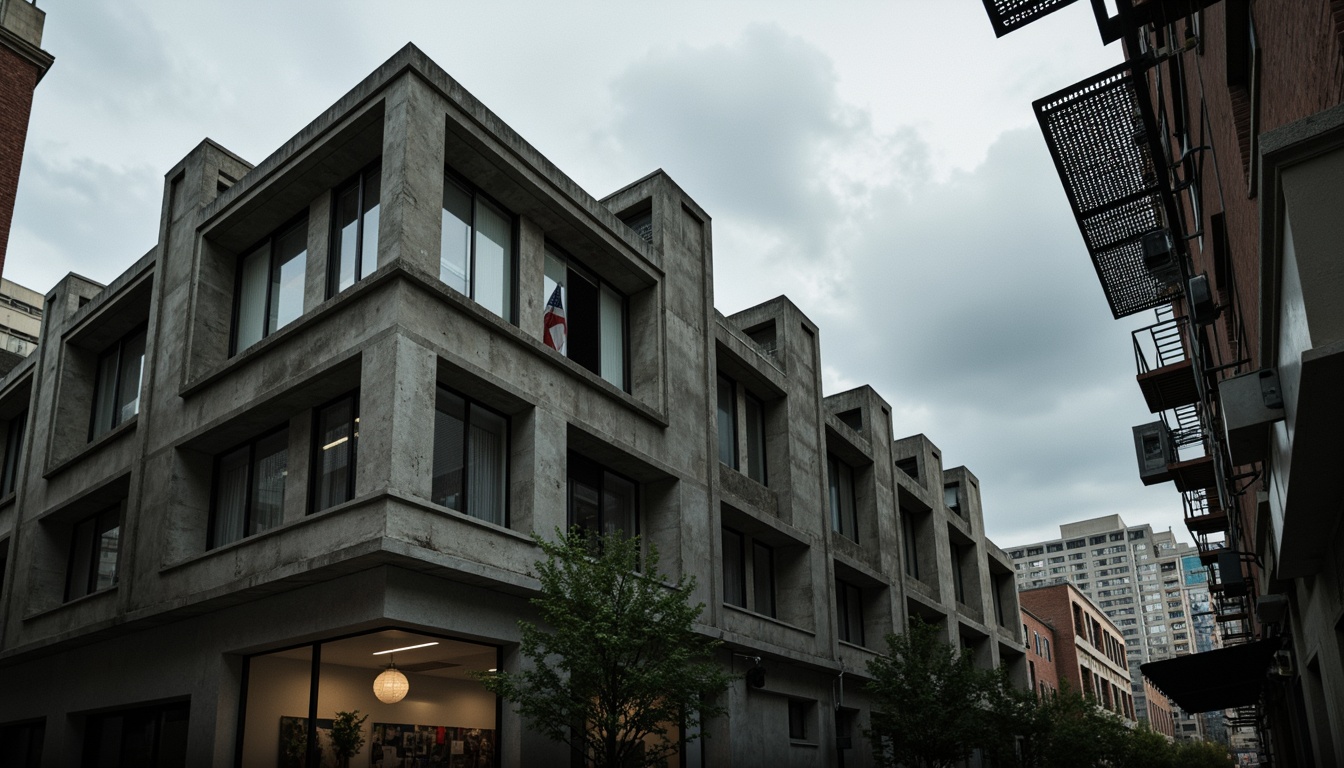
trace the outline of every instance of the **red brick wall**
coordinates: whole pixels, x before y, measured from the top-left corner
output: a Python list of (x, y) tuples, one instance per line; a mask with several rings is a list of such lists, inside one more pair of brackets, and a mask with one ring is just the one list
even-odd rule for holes
[[(1035, 674), (1035, 690), (1039, 696), (1044, 691), (1056, 692), (1059, 688), (1059, 675), (1056, 663), (1061, 643), (1057, 641), (1055, 629), (1040, 619), (1024, 611), (1022, 615), (1027, 649), (1026, 659), (1032, 664)], [(1040, 639), (1048, 640), (1048, 656), (1044, 654), (1046, 648)]]
[(0, 46), (0, 109), (0, 274), (3, 270), (19, 175), (30, 115), (33, 93), (37, 83), (37, 67), (4, 46)]

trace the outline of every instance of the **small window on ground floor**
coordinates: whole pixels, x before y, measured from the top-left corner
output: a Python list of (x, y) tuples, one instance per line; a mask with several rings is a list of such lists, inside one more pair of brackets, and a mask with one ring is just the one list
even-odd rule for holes
[(83, 765), (89, 768), (101, 768), (105, 766), (152, 766), (156, 768), (185, 768), (188, 724), (190, 707), (187, 700), (169, 703), (104, 712), (89, 716), (86, 721)]

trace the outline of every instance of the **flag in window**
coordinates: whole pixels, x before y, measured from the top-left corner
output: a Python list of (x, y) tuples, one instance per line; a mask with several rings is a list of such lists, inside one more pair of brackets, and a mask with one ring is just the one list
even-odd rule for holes
[(564, 351), (567, 333), (567, 321), (562, 296), (562, 285), (557, 284), (546, 305), (544, 313), (544, 324), (543, 335), (545, 343), (549, 346), (559, 351)]

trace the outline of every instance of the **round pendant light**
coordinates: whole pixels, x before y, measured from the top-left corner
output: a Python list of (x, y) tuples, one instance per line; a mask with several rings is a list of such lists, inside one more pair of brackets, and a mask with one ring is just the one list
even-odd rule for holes
[(378, 700), (387, 704), (396, 703), (405, 698), (409, 691), (409, 682), (405, 675), (392, 663), (373, 681), (373, 692)]

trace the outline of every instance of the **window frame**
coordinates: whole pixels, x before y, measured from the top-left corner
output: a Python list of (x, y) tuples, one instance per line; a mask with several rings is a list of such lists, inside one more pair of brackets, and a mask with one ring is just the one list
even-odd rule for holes
[[(743, 413), (743, 425), (747, 447), (746, 475), (764, 486), (769, 487), (769, 481), (766, 424), (766, 411), (764, 401), (743, 387), (742, 396), (744, 406)], [(754, 407), (756, 413), (757, 431), (752, 429), (752, 411)], [(759, 478), (753, 470), (753, 457), (759, 469)]]
[[(124, 502), (119, 501), (82, 517), (71, 524), (67, 557), (66, 576), (62, 603), (69, 603), (85, 597), (114, 589), (118, 585), (120, 572), (121, 537), (120, 532)], [(100, 549), (98, 545), (101, 537), (116, 530), (116, 550), (112, 559), (112, 571), (109, 584), (98, 587)], [(89, 531), (87, 573), (84, 583), (78, 591), (73, 588), (76, 575), (76, 556), (80, 545), (79, 538), (86, 523)], [(110, 519), (115, 525), (104, 527), (105, 522)]]
[[(510, 416), (486, 405), (471, 397), (440, 382), (436, 382), (436, 392), (434, 444), (431, 454), (431, 502), (481, 521), (504, 527), (510, 526), (511, 516), (510, 492), (511, 484), (512, 421)], [(438, 441), (438, 429), (437, 424), (440, 412), (437, 405), (439, 389), (461, 400), (464, 405), (464, 413), (462, 442), (463, 474), (459, 493), (463, 500), (463, 506), (469, 506), (470, 493), (466, 468), (470, 457), (472, 413), (479, 408), (503, 420), (503, 505), (500, 511), (500, 520), (496, 521), (476, 514), (470, 509), (456, 509), (438, 501), (435, 496), (433, 483), (435, 477), (433, 467)]]
[(919, 552), (917, 522), (913, 517), (915, 513), (904, 507), (899, 507), (898, 512), (901, 518), (901, 527), (903, 556), (905, 561), (904, 568), (905, 575), (920, 581), (919, 562), (918, 558)]
[[(547, 238), (543, 248), (543, 265), (547, 257), (557, 259), (566, 269), (565, 304), (567, 330), (566, 351), (554, 351), (626, 393), (631, 392), (631, 362), (630, 301), (629, 296), (574, 257), (566, 250)], [(598, 342), (599, 354), (596, 370), (570, 356), (568, 339), (572, 334), (573, 301), (569, 283), (569, 273), (576, 273), (579, 277), (596, 286), (599, 305), (597, 309), (598, 323)], [(602, 376), (600, 307), (602, 291), (605, 287), (620, 300), (621, 314), (620, 322), (621, 334), (621, 372), (622, 382), (618, 384)], [(550, 299), (548, 294), (541, 297), (543, 303)], [(545, 276), (543, 277), (542, 290), (545, 295)]]
[[(827, 498), (831, 521), (831, 530), (858, 544), (858, 511), (855, 469), (832, 452), (827, 450), (827, 469), (828, 489)], [(847, 471), (848, 477), (849, 515), (848, 513), (849, 533), (845, 529), (845, 513), (843, 499), (840, 495), (843, 491), (844, 484), (841, 477), (841, 466)]]
[[(566, 480), (566, 507), (567, 527), (571, 529), (579, 524), (574, 520), (574, 485), (576, 481), (575, 470), (591, 472), (600, 479), (596, 488), (600, 499), (605, 499), (607, 491), (606, 479), (609, 475), (630, 484), (633, 488), (631, 517), (635, 531), (621, 531), (626, 538), (640, 535), (641, 519), (640, 511), (642, 490), (640, 483), (629, 477), (612, 469), (603, 463), (569, 449), (567, 455)], [(605, 504), (599, 504), (596, 534), (605, 534), (607, 525)], [(578, 481), (586, 482), (579, 477)]]
[[(236, 259), (229, 350), (229, 357), (234, 357), (259, 343), (280, 330), (296, 321), (305, 312), (306, 296), (301, 294), (301, 305), (295, 318), (274, 328), (270, 327), (271, 321), (271, 305), (274, 287), (273, 276), (276, 268), (277, 245), (294, 232), (303, 230), (304, 249), (290, 258), (302, 261), (305, 289), (309, 248), (308, 237), (308, 212), (305, 210), (296, 215), (248, 248), (242, 250)], [(244, 271), (243, 266), (246, 259), (262, 248), (267, 248), (265, 289), (262, 304), (262, 331), (260, 337), (245, 347), (239, 347), (239, 333), (242, 320), (243, 277)]]
[[(450, 167), (445, 165), (443, 177), (446, 191), (450, 183), (462, 191), (471, 199), (471, 222), (466, 222), (469, 233), (467, 291), (462, 292), (443, 279), (443, 257), (444, 235), (440, 230), (440, 267), (438, 276), (441, 283), (477, 303), (510, 324), (517, 325), (519, 313), (520, 227), (520, 217), (498, 200), (481, 189)], [(481, 303), (477, 295), (477, 200), (482, 200), (503, 216), (509, 223), (510, 240), (508, 256), (509, 262), (505, 285), (508, 294), (507, 313), (503, 315), (497, 314)], [(441, 200), (441, 215), (448, 210)]]
[[(88, 441), (92, 442), (139, 416), (141, 392), (144, 386), (144, 362), (149, 352), (148, 337), (147, 332), (148, 326), (147, 322), (138, 324), (98, 354), (94, 368), (94, 382)], [(122, 398), (126, 375), (126, 369), (123, 365), (123, 355), (128, 341), (140, 336), (144, 338), (136, 387), (136, 407), (134, 413), (124, 418), (119, 418), (122, 410), (118, 405)], [(111, 420), (110, 425), (100, 431), (99, 406), (102, 389), (101, 373), (104, 360), (114, 355), (116, 359), (112, 400), (112, 407), (108, 416)]]
[[(207, 551), (235, 543), (284, 525), (284, 491), (288, 490), (287, 484), (282, 490), (281, 503), (281, 520), (275, 525), (249, 534), (255, 503), (255, 472), (257, 457), (256, 449), (258, 444), (279, 434), (285, 434), (286, 471), (290, 463), (288, 439), (289, 424), (287, 422), (216, 454), (213, 458), (210, 507), (207, 531)], [(223, 543), (216, 540), (216, 524), (218, 520), (219, 506), (220, 465), (225, 458), (245, 448), (247, 452), (246, 493), (241, 525), (243, 531), (235, 538)]]
[[(837, 629), (837, 640), (861, 647), (865, 647), (865, 625), (863, 605), (863, 590), (858, 584), (836, 576), (835, 581)], [(855, 627), (858, 631), (858, 640), (852, 637)]]
[[(720, 430), (718, 436), (718, 457), (720, 462), (734, 470), (739, 470), (740, 460), (737, 399), (738, 387), (735, 380), (723, 373), (718, 372), (716, 382), (716, 424)], [(730, 440), (731, 460), (725, 460), (725, 437), (723, 430), (725, 417), (727, 421), (727, 435)], [(726, 414), (722, 408), (725, 385), (727, 389), (729, 407)]]
[(0, 466), (0, 499), (4, 499), (16, 493), (20, 477), (19, 470), (26, 434), (26, 424), (29, 411), (26, 407), (8, 421), (5, 443), (3, 462)]
[[(355, 498), (356, 490), (356, 478), (358, 467), (358, 447), (360, 408), (360, 391), (356, 389), (317, 406), (312, 411), (312, 438), (310, 444), (310, 457), (308, 515), (316, 514), (348, 502)], [(319, 489), (322, 480), (321, 465), (323, 445), (321, 431), (321, 413), (347, 400), (351, 402), (351, 419), (348, 423), (351, 430), (349, 441), (350, 445), (349, 469), (346, 481), (345, 498), (323, 507), (318, 507)]]
[[(748, 589), (746, 561), (746, 545), (747, 537), (739, 531), (728, 526), (721, 526), (721, 543), (722, 549), (721, 560), (723, 585), (723, 601), (726, 605), (730, 605), (746, 610), (748, 605)], [(735, 601), (739, 594), (729, 595), (729, 585), (733, 582), (729, 578), (729, 566), (735, 566), (733, 574), (740, 589), (740, 602)], [(729, 555), (729, 537), (736, 537), (735, 545), (736, 557), (735, 562), (730, 562)]]
[[(332, 189), (330, 204), (329, 240), (327, 254), (327, 280), (325, 297), (329, 299), (358, 284), (377, 269), (377, 253), (374, 254), (374, 268), (369, 273), (364, 272), (366, 228), (365, 198), (368, 187), (367, 179), (377, 174), (379, 182), (378, 222), (382, 219), (382, 199), (381, 156), (356, 172)], [(340, 249), (340, 232), (338, 221), (340, 197), (352, 187), (356, 188), (356, 225), (354, 263), (354, 277), (352, 283), (344, 289), (340, 287), (341, 260), (344, 256)], [(381, 243), (381, 238), (375, 237), (375, 251)]]

